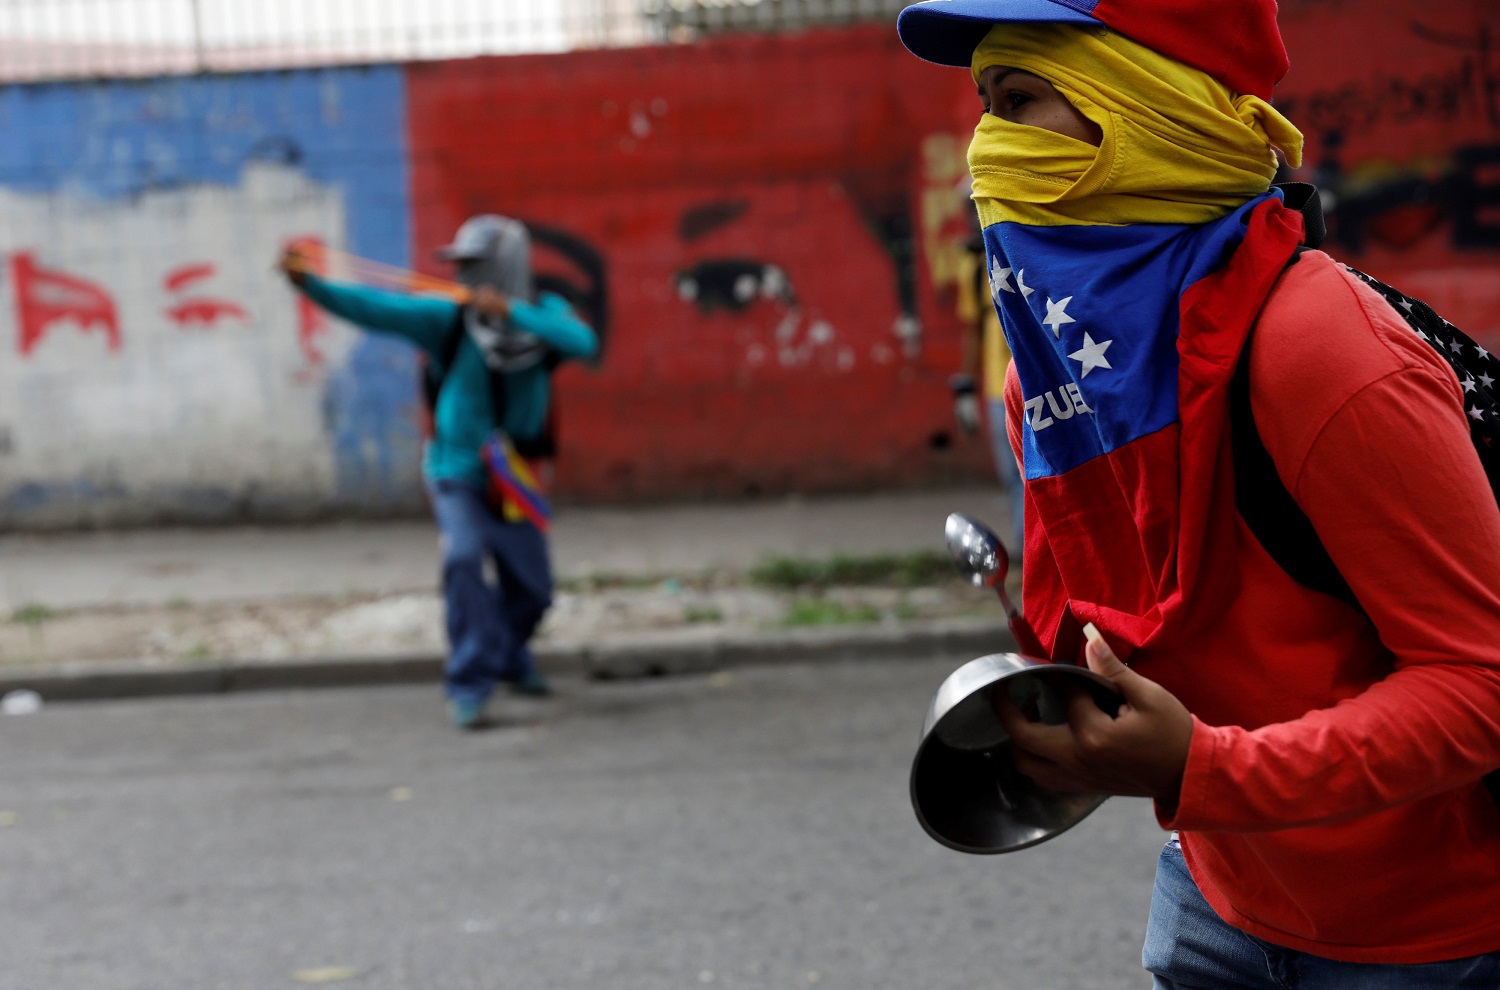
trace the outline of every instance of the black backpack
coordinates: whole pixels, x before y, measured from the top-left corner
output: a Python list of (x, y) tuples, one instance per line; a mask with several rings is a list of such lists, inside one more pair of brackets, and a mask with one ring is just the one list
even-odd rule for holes
[[(436, 362), (429, 360), (423, 362), (421, 383), (423, 396), (429, 421), (435, 415), (438, 398), (449, 370), (456, 358), (461, 341), (466, 335), (467, 304), (458, 307), (453, 324), (444, 340), (442, 350)], [(517, 453), (530, 460), (554, 458), (557, 452), (557, 427), (556, 402), (549, 404), (541, 432), (537, 437), (523, 439), (512, 437), (511, 441)], [(507, 400), (504, 374), (491, 368), (488, 372), (488, 386), (495, 428), (504, 423)], [(563, 356), (549, 346), (542, 360), (544, 368), (550, 373), (560, 365)]]
[[(1247, 525), (1270, 556), (1299, 584), (1335, 597), (1362, 611), (1360, 604), (1328, 554), (1311, 523), (1286, 490), (1259, 436), (1250, 405), (1248, 370), (1252, 338), (1247, 338), (1230, 386), (1230, 417), (1237, 509)], [(1500, 384), (1500, 361), (1422, 302), (1344, 264), (1344, 268), (1381, 294), (1398, 314), (1452, 367), (1464, 389), (1470, 436), (1484, 470), (1500, 505)], [(1287, 206), (1302, 211), (1306, 225), (1305, 244), (1287, 265), (1295, 264), (1302, 251), (1318, 247), (1326, 230), (1316, 188), (1304, 183), (1288, 183), (1281, 186)], [(1500, 804), (1500, 773), (1499, 769), (1483, 779), (1492, 797)]]

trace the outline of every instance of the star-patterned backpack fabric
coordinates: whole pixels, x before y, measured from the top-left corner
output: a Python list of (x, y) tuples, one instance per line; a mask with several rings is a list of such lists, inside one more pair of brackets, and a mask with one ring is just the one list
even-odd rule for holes
[[(1327, 593), (1359, 609), (1359, 603), (1327, 553), (1310, 522), (1286, 490), (1260, 438), (1250, 409), (1247, 367), (1253, 335), (1243, 351), (1230, 392), (1236, 483), (1236, 500), (1241, 516), (1267, 552), (1287, 573), (1304, 586)], [(1379, 293), (1419, 336), (1452, 367), (1463, 389), (1470, 436), (1490, 484), (1500, 501), (1500, 387), (1500, 361), (1425, 303), (1347, 265), (1342, 266)], [(1315, 187), (1300, 182), (1281, 186), (1287, 205), (1303, 213), (1305, 226), (1304, 249), (1316, 248), (1324, 237), (1325, 226)]]

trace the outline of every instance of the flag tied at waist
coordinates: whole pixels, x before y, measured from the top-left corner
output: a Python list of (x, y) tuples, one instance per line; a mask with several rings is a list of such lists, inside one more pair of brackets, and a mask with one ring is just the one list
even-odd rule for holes
[(488, 476), (488, 494), (492, 503), (500, 506), (503, 517), (508, 522), (528, 521), (544, 534), (549, 531), (551, 511), (540, 476), (539, 466), (518, 454), (509, 437), (497, 430), (481, 448), (481, 454)]

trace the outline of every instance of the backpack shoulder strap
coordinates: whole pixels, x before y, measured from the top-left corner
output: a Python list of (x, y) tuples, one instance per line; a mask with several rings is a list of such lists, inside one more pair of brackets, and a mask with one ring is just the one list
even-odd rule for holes
[[(1286, 487), (1256, 425), (1256, 415), (1250, 404), (1250, 353), (1257, 338), (1252, 327), (1229, 384), (1230, 443), (1235, 457), (1235, 501), (1242, 518), (1273, 560), (1297, 582), (1358, 608), (1359, 603), (1307, 516)], [(1303, 256), (1300, 250), (1286, 266), (1291, 267)]]
[[(1312, 525), (1283, 484), (1274, 463), (1259, 434), (1250, 400), (1249, 367), (1255, 328), (1253, 323), (1229, 386), (1229, 411), (1237, 509), (1256, 539), (1281, 568), (1302, 585), (1330, 595), (1358, 609), (1358, 600), (1330, 557)], [(1278, 184), (1287, 207), (1301, 212), (1304, 222), (1304, 243), (1287, 263), (1287, 269), (1297, 263), (1304, 251), (1319, 245), (1327, 232), (1317, 188), (1307, 182)]]
[[(1358, 609), (1359, 602), (1331, 558), (1312, 525), (1283, 484), (1276, 467), (1259, 434), (1250, 401), (1249, 368), (1254, 332), (1245, 341), (1229, 390), (1229, 410), (1236, 504), (1240, 515), (1263, 548), (1289, 576), (1306, 587), (1328, 594)], [(1289, 264), (1295, 264), (1299, 252)]]
[(424, 363), (422, 384), (424, 398), (429, 414), (434, 412), (443, 385), (454, 364), (460, 344), (466, 332), (465, 325), (467, 305), (459, 305), (453, 321), (443, 341), (436, 360), (429, 360)]
[(1317, 188), (1312, 183), (1298, 182), (1276, 183), (1275, 188), (1280, 189), (1285, 206), (1302, 214), (1304, 222), (1303, 245), (1309, 248), (1318, 248), (1326, 237), (1327, 231), (1321, 197)]

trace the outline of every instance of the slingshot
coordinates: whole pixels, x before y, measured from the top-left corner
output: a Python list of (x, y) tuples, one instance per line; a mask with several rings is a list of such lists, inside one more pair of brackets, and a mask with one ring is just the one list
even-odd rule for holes
[(472, 292), (460, 283), (366, 258), (311, 240), (292, 242), (287, 249), (299, 251), (305, 262), (298, 270), (312, 274), (321, 274), (335, 269), (340, 276), (371, 286), (444, 296), (460, 303), (470, 301)]

